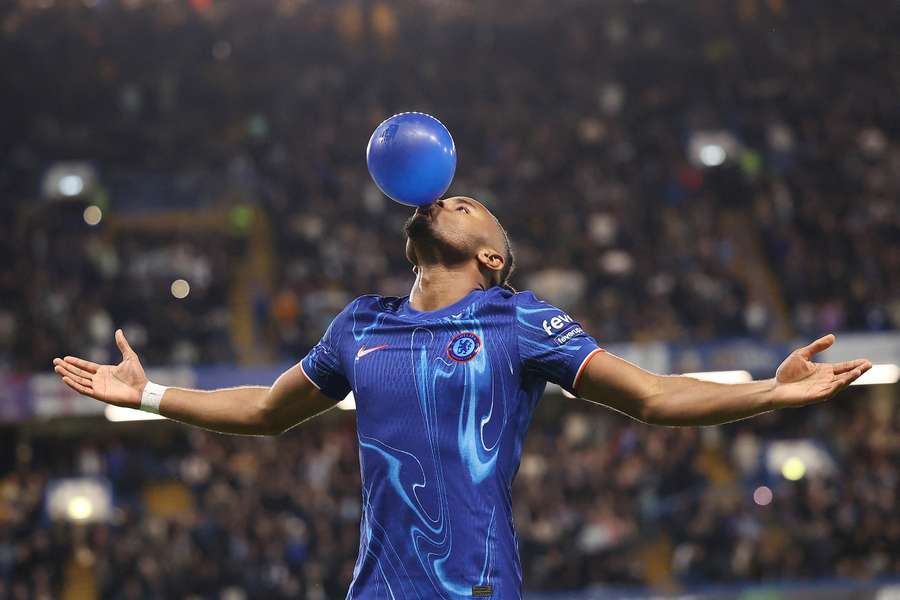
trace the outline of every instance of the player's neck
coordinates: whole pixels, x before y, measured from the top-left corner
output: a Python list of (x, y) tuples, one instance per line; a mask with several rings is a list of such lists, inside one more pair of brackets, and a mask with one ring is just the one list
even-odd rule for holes
[(473, 273), (468, 266), (450, 267), (443, 265), (419, 266), (417, 276), (410, 293), (410, 306), (416, 311), (434, 311), (454, 304), (476, 289), (485, 289), (479, 273)]

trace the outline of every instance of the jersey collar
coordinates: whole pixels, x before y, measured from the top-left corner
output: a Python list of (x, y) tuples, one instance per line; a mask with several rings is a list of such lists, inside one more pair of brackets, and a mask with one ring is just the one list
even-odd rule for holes
[(431, 311), (417, 311), (410, 306), (409, 295), (403, 297), (398, 310), (398, 315), (407, 318), (415, 320), (433, 320), (459, 313), (474, 301), (486, 293), (485, 290), (478, 289), (474, 289), (461, 299), (454, 303), (445, 307)]

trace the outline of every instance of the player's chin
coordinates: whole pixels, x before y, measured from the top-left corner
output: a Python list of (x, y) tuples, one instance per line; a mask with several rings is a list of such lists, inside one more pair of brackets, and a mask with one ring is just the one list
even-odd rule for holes
[(404, 225), (404, 233), (411, 239), (418, 240), (434, 238), (434, 232), (432, 228), (432, 222), (430, 218), (424, 214), (420, 213), (416, 213), (407, 220)]

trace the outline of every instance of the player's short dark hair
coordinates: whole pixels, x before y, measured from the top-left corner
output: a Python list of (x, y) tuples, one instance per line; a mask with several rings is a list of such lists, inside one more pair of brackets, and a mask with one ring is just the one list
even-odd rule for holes
[(515, 268), (515, 259), (508, 233), (501, 225), (500, 229), (504, 237), (506, 258), (505, 256), (504, 266), (500, 274), (500, 286), (514, 292), (516, 292), (515, 288), (509, 283), (510, 278)]

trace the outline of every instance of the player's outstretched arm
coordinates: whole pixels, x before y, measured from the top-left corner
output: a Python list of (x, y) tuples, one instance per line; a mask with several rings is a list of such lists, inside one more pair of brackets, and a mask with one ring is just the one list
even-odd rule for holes
[(828, 400), (871, 368), (870, 360), (860, 359), (839, 363), (814, 363), (811, 357), (834, 344), (835, 336), (829, 334), (791, 353), (780, 366), (772, 379), (741, 384), (719, 384), (682, 376), (662, 376), (644, 370), (609, 353), (598, 353), (590, 360), (577, 384), (577, 394), (582, 398), (605, 405), (647, 423), (663, 425), (715, 425), (749, 417), (776, 409), (808, 405)]
[[(171, 419), (223, 433), (258, 435), (277, 435), (299, 423), (334, 406), (336, 402), (322, 394), (307, 378), (298, 366), (294, 366), (279, 377), (271, 387), (244, 387), (207, 391), (167, 388), (159, 405), (159, 413)], [(70, 388), (82, 394), (112, 405), (138, 409), (141, 405), (142, 394), (148, 381), (137, 355), (131, 348), (121, 330), (117, 330), (115, 336), (116, 342), (122, 354), (122, 361), (117, 365), (101, 365), (71, 356), (53, 359), (54, 370)]]

